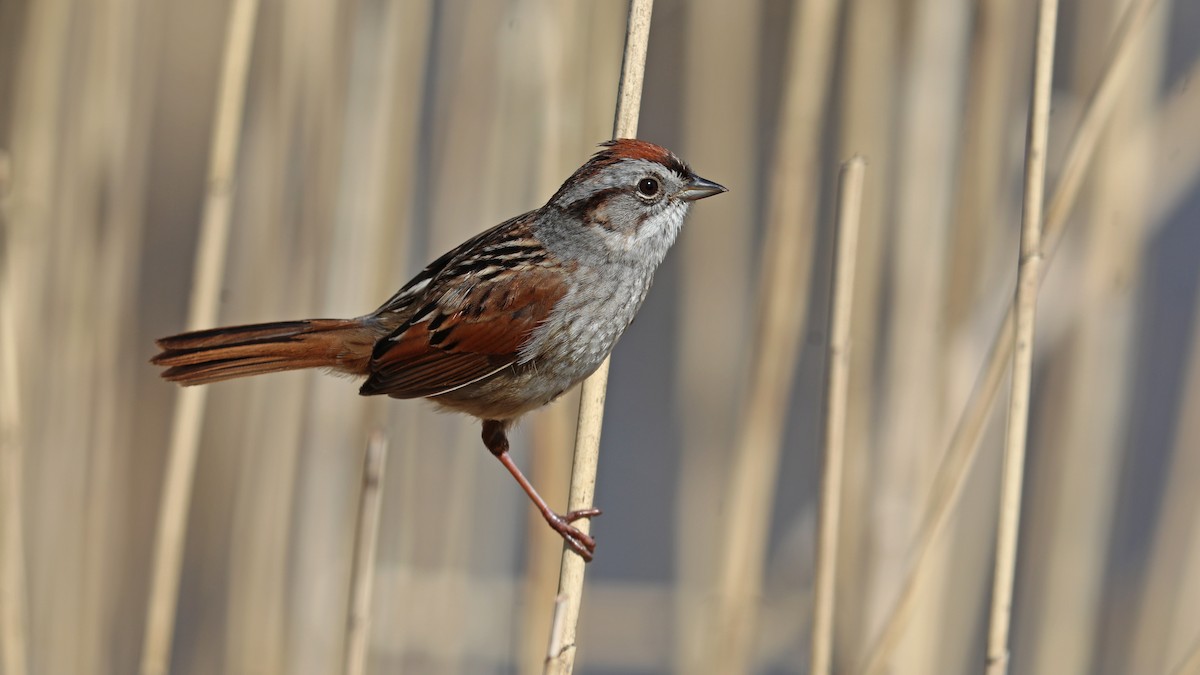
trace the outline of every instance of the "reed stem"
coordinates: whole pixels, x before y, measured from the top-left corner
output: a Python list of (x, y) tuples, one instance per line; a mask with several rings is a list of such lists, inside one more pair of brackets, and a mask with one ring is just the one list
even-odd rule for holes
[[(241, 136), (243, 110), (259, 4), (258, 0), (236, 0), (230, 11), (210, 152), (207, 191), (196, 258), (187, 325), (190, 330), (214, 325), (218, 314), (221, 282), (225, 266), (236, 170), (236, 159)], [(207, 389), (203, 387), (184, 388), (179, 394), (172, 422), (169, 449), (156, 534), (141, 663), (141, 675), (164, 675), (169, 671), (178, 592), (194, 472), (206, 400)]]
[[(593, 503), (609, 363), (607, 358), (601, 365), (582, 385), (568, 507), (569, 511), (591, 508)], [(630, 0), (626, 37), (613, 131), (613, 138), (636, 137), (653, 5), (653, 0)], [(561, 562), (558, 594), (564, 604), (561, 620), (554, 621), (552, 642), (557, 639), (562, 649), (546, 661), (545, 672), (569, 675), (573, 669), (577, 650), (576, 635), (586, 564), (582, 557), (564, 545)], [(590, 521), (584, 518), (575, 525), (586, 534), (590, 529)]]
[(987, 675), (1002, 675), (1008, 671), (1009, 657), (1008, 644), (1019, 529), (1031, 391), (1033, 348), (1037, 300), (1043, 262), (1042, 239), (1045, 176), (1058, 4), (1056, 0), (1041, 0), (1038, 13), (1034, 76), (1028, 127), (1020, 254), (1016, 299), (1015, 346), (1007, 432), (1001, 488), (1000, 522), (998, 527), (993, 591), (986, 668)]
[(380, 433), (374, 433), (370, 439), (365, 455), (357, 522), (353, 573), (350, 598), (351, 603), (347, 626), (346, 649), (344, 674), (349, 675), (363, 675), (366, 671), (370, 630), (371, 604), (375, 573), (375, 563), (382, 503), (382, 491), (388, 444), (386, 438)]
[[(901, 585), (901, 590), (859, 672), (870, 675), (882, 672), (897, 648), (913, 612), (920, 582), (928, 568), (933, 546), (949, 521), (975, 459), (984, 427), (1004, 378), (1005, 368), (1012, 353), (1016, 304), (1010, 303), (989, 347), (981, 370), (940, 462), (913, 548), (910, 567)], [(1054, 192), (1046, 209), (1042, 269), (1043, 276), (1052, 262), (1102, 131), (1110, 118), (1141, 27), (1158, 0), (1141, 0), (1127, 9), (1113, 40), (1113, 49), (1070, 142)]]
[(811, 675), (827, 675), (831, 669), (840, 509), (842, 490), (842, 471), (845, 445), (850, 356), (850, 335), (855, 267), (864, 175), (866, 162), (861, 156), (856, 156), (842, 165), (839, 177), (838, 203), (829, 340), (825, 384), (824, 442), (815, 576), (813, 633), (810, 671)]

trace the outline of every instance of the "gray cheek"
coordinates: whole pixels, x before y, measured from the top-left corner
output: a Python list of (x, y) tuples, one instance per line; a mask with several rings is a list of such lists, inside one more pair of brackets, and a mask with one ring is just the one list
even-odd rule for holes
[(571, 219), (560, 211), (551, 211), (543, 221), (537, 224), (537, 235), (547, 249), (556, 257), (565, 261), (575, 261), (587, 265), (601, 265), (610, 260), (609, 247), (604, 238), (605, 232), (602, 228), (588, 227)]

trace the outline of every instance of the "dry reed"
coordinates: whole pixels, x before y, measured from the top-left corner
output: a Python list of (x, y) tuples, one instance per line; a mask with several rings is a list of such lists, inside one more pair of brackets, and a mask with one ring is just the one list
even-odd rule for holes
[(757, 600), (761, 593), (771, 516), (770, 511), (776, 489), (786, 411), (806, 320), (821, 182), (819, 166), (820, 135), (831, 74), (834, 29), (840, 5), (837, 1), (806, 2), (794, 11), (790, 28), (787, 82), (779, 120), (778, 143), (772, 158), (770, 208), (760, 257), (762, 261), (757, 294), (758, 304), (750, 376), (737, 428), (732, 470), (728, 485), (729, 505), (722, 537), (724, 544), (717, 572), (717, 607), (708, 641), (713, 651), (711, 672), (742, 672), (748, 669), (757, 633)]
[[(610, 57), (620, 48), (628, 8), (618, 3), (583, 5), (567, 3), (546, 8), (529, 5), (516, 10), (539, 16), (528, 25), (539, 34), (528, 43), (525, 60), (510, 67), (518, 73), (539, 73), (538, 114), (543, 119), (537, 130), (541, 143), (531, 181), (534, 199), (552, 194), (582, 156), (582, 151), (611, 132), (613, 102), (572, 120), (573, 104), (584, 90), (597, 89), (599, 100), (616, 99), (612, 83), (619, 78), (621, 63)], [(525, 582), (522, 594), (518, 668), (532, 670), (544, 668), (547, 634), (553, 632), (552, 618), (545, 613), (545, 601), (556, 596), (562, 539), (546, 527), (540, 514), (530, 508), (526, 519)], [(530, 449), (530, 478), (550, 505), (567, 504), (570, 470), (568, 449), (573, 445), (576, 419), (579, 410), (578, 389), (573, 390), (531, 418)], [(526, 114), (519, 104), (528, 88), (519, 88), (508, 95), (517, 117)], [(519, 141), (497, 157), (497, 171), (504, 171), (500, 165), (524, 142)], [(592, 59), (612, 72), (589, 76), (587, 66)]]
[[(587, 616), (578, 623), (579, 672), (703, 672), (714, 669), (712, 637), (731, 512), (752, 510), (766, 543), (742, 609), (757, 621), (743, 663), (749, 672), (808, 673), (820, 512), (816, 507), (825, 322), (804, 315), (824, 307), (832, 217), (813, 220), (786, 318), (801, 324), (794, 368), (779, 362), (781, 424), (758, 430), (779, 442), (770, 482), (753, 508), (730, 490), (754, 375), (764, 240), (775, 223), (777, 158), (797, 120), (788, 109), (795, 51), (831, 41), (829, 91), (814, 142), (788, 158), (827, 166), (859, 152), (870, 157), (856, 269), (831, 670), (861, 662), (872, 639), (890, 640), (885, 663), (896, 674), (977, 671), (982, 655), (1003, 422), (996, 410), (1014, 327), (994, 334), (1012, 287), (1024, 123), (1036, 2), (845, 0), (830, 31), (801, 46), (793, 25), (820, 3), (659, 0), (637, 135), (668, 146), (733, 191), (696, 209), (613, 363), (598, 500), (606, 509), (600, 555), (587, 571)], [(146, 0), (14, 0), (0, 3), (0, 150), (13, 158), (3, 217), (2, 307), (16, 338), (0, 337), (0, 399), (15, 387), (22, 467), (0, 465), (2, 574), (24, 562), (24, 582), (0, 577), (3, 589), (22, 588), (23, 611), (4, 598), (0, 622), (24, 614), (25, 638), (0, 633), (6, 675), (21, 641), (28, 672), (137, 672), (174, 397), (146, 362), (153, 338), (181, 329), (205, 189), (231, 4)], [(1186, 43), (1200, 19), (1188, 2), (1163, 3), (1148, 25), (1150, 0), (1063, 2), (1051, 132), (1050, 156), (1041, 295), (1026, 487), (1012, 630), (1012, 673), (1194, 672), (1200, 601), (1200, 530), (1188, 479), (1197, 466), (1195, 408), (1195, 197), (1200, 165), (1200, 63)], [(253, 38), (220, 309), (221, 323), (367, 312), (432, 258), (487, 226), (538, 204), (610, 129), (626, 3), (565, 4), (542, 0), (495, 3), (299, 0), (261, 5)], [(525, 672), (546, 664), (559, 544), (481, 451), (475, 424), (413, 404), (354, 397), (351, 383), (314, 374), (284, 374), (215, 386), (206, 407), (190, 502), (169, 665), (178, 674), (338, 672), (352, 644), (366, 644), (365, 672)], [(364, 428), (391, 439), (368, 631), (347, 635)], [(513, 445), (546, 496), (563, 506), (574, 401), (566, 400), (518, 428)], [(787, 197), (833, 210), (824, 171)], [(23, 510), (10, 509), (15, 478)]]
[[(1044, 386), (1038, 419), (1055, 418), (1056, 424), (1035, 426), (1030, 444), (1047, 450), (1029, 456), (1025, 509), (1036, 514), (1043, 527), (1029, 532), (1021, 541), (1022, 559), (1039, 561), (1034, 568), (1025, 567), (1014, 603), (1029, 609), (1011, 638), (1016, 645), (1027, 644), (1028, 636), (1055, 628), (1057, 640), (1022, 649), (1010, 668), (1015, 671), (1087, 672), (1099, 661), (1108, 662), (1129, 649), (1097, 652), (1092, 643), (1094, 625), (1072, 618), (1099, 614), (1109, 566), (1108, 553), (1118, 530), (1119, 504), (1107, 497), (1121, 490), (1123, 451), (1136, 420), (1134, 392), (1140, 300), (1130, 285), (1111, 280), (1143, 278), (1153, 239), (1150, 201), (1156, 164), (1154, 143), (1135, 132), (1161, 103), (1157, 73), (1163, 72), (1168, 15), (1157, 12), (1146, 24), (1131, 63), (1127, 83), (1093, 159), (1091, 187), (1082, 192), (1076, 218), (1087, 226), (1076, 231), (1070, 241), (1075, 274), (1069, 279), (1061, 273), (1050, 276), (1042, 297), (1053, 298), (1069, 293), (1073, 301), (1061, 312), (1047, 316), (1045, 341), (1060, 355), (1037, 366)], [(1075, 19), (1088, 36), (1073, 47), (1078, 55), (1100, 52), (1120, 17), (1120, 8), (1091, 5)], [(1076, 81), (1089, 82), (1095, 77), (1095, 65), (1081, 57), (1072, 70)], [(1070, 531), (1072, 546), (1054, 546), (1054, 531)], [(1162, 672), (1161, 668), (1146, 669), (1113, 665), (1124, 672)]]
[(814, 612), (810, 670), (813, 675), (824, 675), (831, 672), (840, 509), (842, 494), (842, 472), (844, 460), (850, 356), (850, 334), (859, 223), (866, 161), (861, 157), (856, 157), (843, 164), (839, 176), (829, 337), (824, 398), (825, 406), (819, 516), (817, 535), (817, 559), (814, 577)]
[[(580, 403), (567, 511), (590, 509), (593, 504), (609, 364), (606, 358), (601, 365), (581, 386)], [(625, 43), (613, 130), (613, 138), (636, 138), (654, 0), (630, 0)], [(551, 639), (562, 645), (562, 649), (552, 660), (554, 670), (568, 675), (573, 671), (577, 651), (576, 634), (581, 605), (585, 568), (584, 559), (564, 544), (562, 556), (558, 594), (565, 604), (562, 621), (551, 625), (557, 636)], [(577, 526), (586, 534), (590, 529), (590, 523), (584, 518)]]
[(365, 455), (355, 538), (354, 570), (350, 595), (351, 600), (347, 625), (345, 663), (343, 672), (347, 675), (362, 675), (366, 672), (372, 596), (375, 574), (375, 564), (382, 499), (382, 491), (387, 452), (387, 439), (377, 432), (370, 438)]
[[(860, 672), (870, 675), (879, 672), (888, 664), (912, 614), (920, 580), (928, 573), (928, 557), (953, 512), (975, 458), (983, 431), (1012, 353), (1014, 330), (1014, 305), (1010, 304), (985, 356), (983, 365), (939, 465), (913, 546), (909, 565), (898, 597), (888, 613), (878, 637), (867, 654)], [(1138, 32), (1157, 0), (1141, 0), (1138, 4), (1128, 7), (1111, 43), (1113, 47), (1071, 139), (1045, 217), (1044, 271), (1051, 264), (1103, 129), (1113, 109)]]
[[(961, 97), (965, 96), (971, 5), (941, 0), (918, 0), (896, 18), (903, 23), (896, 55), (898, 76), (904, 83), (897, 95), (894, 133), (895, 173), (886, 230), (880, 333), (886, 337), (879, 346), (878, 405), (872, 416), (876, 444), (870, 458), (866, 570), (868, 626), (872, 625), (900, 577), (910, 535), (919, 515), (917, 498), (928, 486), (946, 415), (948, 383), (942, 368), (948, 274), (958, 154), (957, 143), (962, 134)], [(946, 634), (957, 626), (940, 627), (935, 618), (947, 600), (945, 588), (937, 585), (919, 598), (918, 610), (924, 620), (917, 623), (906, 644), (902, 667), (918, 672), (941, 671), (942, 645), (958, 641)], [(941, 555), (932, 561), (942, 570), (949, 562)], [(856, 149), (870, 157), (870, 149)]]
[[(17, 321), (11, 276), (13, 261), (4, 259), (0, 264), (0, 510), (3, 514), (0, 518), (0, 662), (6, 675), (25, 675), (28, 671), (27, 585), (22, 480), (24, 464), (19, 393), (19, 361), (17, 351)], [(6, 153), (0, 152), (0, 232), (7, 238), (11, 163)], [(12, 251), (6, 241), (6, 252)]]
[[(208, 190), (197, 253), (187, 325), (191, 330), (213, 325), (217, 319), (220, 288), (225, 263), (237, 158), (242, 126), (241, 122), (258, 10), (258, 0), (237, 0), (230, 13), (220, 93), (216, 102), (216, 114), (210, 159)], [(142, 675), (160, 675), (168, 672), (191, 491), (207, 392), (205, 388), (182, 389), (176, 402), (158, 525), (141, 665)]]
[(867, 605), (871, 598), (865, 583), (865, 568), (870, 557), (870, 506), (873, 493), (872, 458), (878, 409), (876, 394), (884, 318), (885, 289), (882, 282), (888, 247), (886, 232), (894, 186), (892, 122), (900, 100), (895, 56), (900, 38), (900, 5), (889, 0), (849, 0), (846, 11), (846, 33), (839, 58), (844, 70), (837, 113), (840, 123), (837, 156), (846, 157), (869, 151), (873, 186), (863, 196), (854, 305), (856, 313), (852, 331), (853, 352), (850, 373), (850, 405), (847, 422), (842, 538), (839, 547), (843, 562), (839, 580), (834, 652), (849, 655), (858, 654), (871, 631)]
[(549, 634), (550, 636), (543, 663), (543, 675), (554, 675), (558, 672), (561, 661), (558, 657), (562, 652), (564, 648), (563, 640), (565, 615), (564, 610), (566, 604), (565, 597), (560, 596), (555, 599), (554, 608), (551, 618)]
[(987, 674), (992, 675), (1008, 673), (1011, 609), (1015, 572), (1032, 381), (1033, 344), (1039, 284), (1041, 280), (1043, 207), (1058, 4), (1057, 0), (1042, 0), (1039, 6), (1035, 47), (1035, 70), (1029, 116), (1018, 284), (1015, 302), (1016, 310), (1014, 363), (1002, 483), (995, 572), (987, 656)]

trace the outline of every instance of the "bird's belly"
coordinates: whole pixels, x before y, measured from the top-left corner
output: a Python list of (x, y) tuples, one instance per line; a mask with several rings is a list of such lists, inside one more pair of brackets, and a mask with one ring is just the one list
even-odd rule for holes
[(485, 379), (429, 399), (445, 408), (466, 413), (482, 419), (512, 420), (551, 402), (589, 374), (585, 373), (577, 376), (529, 364), (511, 366)]
[(649, 283), (635, 278), (626, 278), (617, 283), (582, 285), (573, 290), (560, 304), (550, 319), (536, 331), (529, 343), (522, 360), (540, 371), (549, 373), (554, 378), (574, 384), (594, 372), (613, 349), (617, 341), (632, 321), (643, 302)]
[(577, 288), (562, 301), (549, 320), (537, 329), (517, 363), (481, 381), (432, 399), (441, 405), (487, 419), (513, 419), (549, 403), (594, 372), (609, 354), (641, 305), (647, 285), (628, 278), (624, 283), (607, 285), (608, 292), (591, 285)]

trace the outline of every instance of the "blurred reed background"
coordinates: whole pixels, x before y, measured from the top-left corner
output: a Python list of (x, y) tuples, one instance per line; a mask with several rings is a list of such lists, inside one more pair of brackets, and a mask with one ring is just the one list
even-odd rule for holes
[[(589, 571), (578, 643), (582, 673), (806, 672), (835, 182), (838, 162), (858, 152), (869, 159), (859, 241), (833, 671), (862, 673), (918, 556), (924, 567), (887, 673), (970, 673), (982, 670), (998, 495), (1004, 390), (991, 408), (965, 486), (929, 556), (917, 555), (918, 528), (942, 484), (938, 470), (1014, 289), (1035, 3), (1004, 0), (657, 0), (652, 28), (639, 136), (669, 146), (731, 193), (698, 205), (638, 319), (614, 354), (597, 494), (599, 552)], [(1, 0), (0, 8), (0, 526), (0, 667), (4, 675), (138, 672), (175, 390), (146, 363), (156, 338), (185, 328), (231, 3), (220, 0)], [(492, 224), (541, 204), (610, 131), (627, 7), (623, 1), (274, 0), (257, 4), (219, 308), (220, 323), (364, 314), (438, 253)], [(1200, 48), (1200, 2), (1160, 0), (1139, 27), (1040, 302), (1011, 673), (1164, 675), (1200, 671)], [(538, 671), (547, 641), (561, 545), (479, 443), (477, 423), (421, 404), (358, 398), (350, 381), (294, 372), (210, 388), (190, 501), (170, 673), (338, 673), (342, 667), (362, 466), (370, 432), (381, 428), (389, 440), (366, 666), (372, 674)], [(1059, 23), (1047, 196), (1056, 194), (1068, 147), (1137, 0), (1063, 0)], [(522, 424), (513, 447), (552, 504), (565, 505), (576, 396), (570, 395)], [(764, 289), (783, 289), (787, 304), (769, 310)]]

